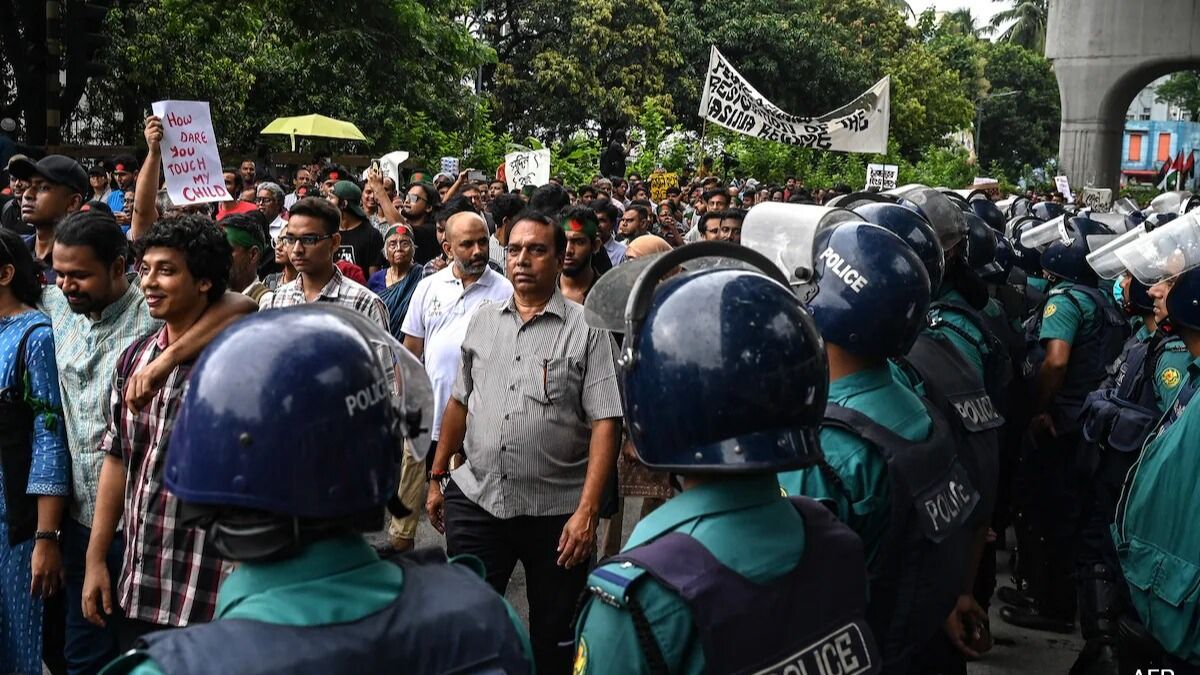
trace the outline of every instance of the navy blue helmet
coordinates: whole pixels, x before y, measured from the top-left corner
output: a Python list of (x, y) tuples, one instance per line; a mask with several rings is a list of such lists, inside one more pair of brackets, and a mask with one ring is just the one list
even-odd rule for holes
[(1175, 280), (1165, 300), (1165, 306), (1172, 325), (1178, 327), (1183, 327), (1200, 332), (1200, 266), (1181, 273)]
[[(661, 255), (636, 278), (625, 307), (626, 327), (621, 364), (625, 415), (638, 459), (651, 468), (680, 473), (732, 473), (775, 472), (810, 465), (819, 452), (818, 435), (828, 394), (828, 365), (813, 321), (772, 262), (750, 249), (721, 242), (698, 242)], [(683, 272), (660, 284), (658, 280), (691, 259), (730, 256), (758, 269), (715, 267)], [(719, 401), (702, 415), (697, 415), (694, 401)]]
[(1073, 217), (1066, 220), (1064, 226), (1070, 238), (1069, 243), (1058, 240), (1049, 245), (1043, 253), (1041, 259), (1041, 264), (1044, 270), (1060, 278), (1084, 285), (1095, 286), (1098, 282), (1098, 277), (1091, 265), (1086, 262), (1087, 255), (1114, 236), (1112, 230), (1103, 224), (1086, 217)]
[(996, 204), (989, 199), (982, 195), (977, 195), (969, 201), (969, 205), (973, 213), (981, 218), (989, 227), (998, 232), (1004, 233), (1006, 224), (1006, 220), (1003, 213)]
[(987, 225), (985, 221), (973, 212), (963, 214), (967, 223), (967, 240), (966, 255), (968, 266), (978, 271), (995, 260), (996, 245), (994, 231)]
[(935, 292), (940, 287), (945, 269), (944, 255), (936, 234), (930, 225), (915, 210), (895, 204), (881, 203), (867, 203), (857, 206), (853, 209), (864, 221), (882, 227), (895, 234), (907, 243), (919, 257), (924, 265), (930, 281), (931, 289)]
[(1030, 214), (1043, 221), (1047, 221), (1062, 215), (1065, 213), (1065, 207), (1061, 204), (1053, 202), (1047, 202), (1043, 201), (1035, 204), (1031, 207)]
[(874, 358), (886, 358), (907, 353), (924, 324), (931, 297), (929, 277), (921, 260), (904, 240), (884, 228), (866, 223), (847, 222), (819, 231), (814, 243), (816, 292), (807, 303), (823, 339), (857, 355)]

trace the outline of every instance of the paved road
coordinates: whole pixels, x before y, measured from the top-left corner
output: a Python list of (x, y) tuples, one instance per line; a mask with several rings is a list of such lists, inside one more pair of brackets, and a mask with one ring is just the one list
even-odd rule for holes
[[(1083, 644), (1081, 637), (1032, 631), (1010, 626), (999, 618), (1000, 603), (994, 603), (991, 608), (991, 622), (995, 644), (993, 649), (979, 661), (968, 665), (969, 675), (1054, 674), (1066, 674)], [(522, 618), (528, 621), (528, 607), (525, 596), (525, 579), (523, 570), (519, 564), (505, 595)], [(443, 538), (423, 519), (419, 527), (417, 543), (419, 547), (444, 545)], [(635, 524), (641, 500), (637, 500), (627, 507), (622, 541), (627, 538)], [(997, 581), (998, 585), (1010, 585), (1008, 569), (1003, 566), (1009, 556), (1001, 553), (1001, 567)], [(372, 537), (375, 542), (383, 542), (383, 536)]]

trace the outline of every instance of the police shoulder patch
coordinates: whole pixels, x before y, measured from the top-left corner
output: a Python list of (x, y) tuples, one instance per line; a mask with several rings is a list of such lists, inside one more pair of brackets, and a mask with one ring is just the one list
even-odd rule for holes
[(1052, 303), (1048, 303), (1045, 308), (1043, 314), (1043, 318), (1049, 318), (1055, 314), (1057, 310), (1057, 305)]
[(1173, 367), (1170, 367), (1163, 371), (1160, 377), (1162, 384), (1166, 387), (1172, 389), (1179, 385), (1182, 378), (1182, 376), (1179, 370)]
[(581, 635), (577, 648), (573, 668), (573, 675), (583, 675), (587, 670), (588, 650), (586, 641)]

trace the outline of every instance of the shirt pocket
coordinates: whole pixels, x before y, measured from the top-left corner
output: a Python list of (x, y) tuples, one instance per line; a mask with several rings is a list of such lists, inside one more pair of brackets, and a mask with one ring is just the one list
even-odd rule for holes
[(1146, 626), (1167, 650), (1179, 655), (1196, 635), (1200, 612), (1200, 567), (1133, 535), (1128, 543), (1118, 545), (1117, 550), (1126, 579), (1132, 588), (1131, 597), (1132, 603)]
[(582, 362), (568, 357), (536, 360), (529, 365), (525, 378), (524, 394), (529, 398), (544, 406), (570, 404), (578, 405), (580, 399), (583, 380), (583, 371)]

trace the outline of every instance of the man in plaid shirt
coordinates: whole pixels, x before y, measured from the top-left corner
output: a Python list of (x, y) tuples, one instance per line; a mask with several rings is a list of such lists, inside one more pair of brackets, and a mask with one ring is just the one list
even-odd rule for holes
[(122, 355), (115, 370), (110, 401), (111, 415), (100, 448), (106, 455), (101, 472), (83, 590), (83, 615), (98, 626), (112, 610), (108, 572), (103, 560), (123, 515), (125, 546), (117, 598), (127, 618), (119, 626), (120, 649), (128, 649), (138, 637), (156, 630), (209, 621), (214, 614), (222, 561), (201, 530), (180, 526), (179, 501), (164, 488), (163, 477), (167, 443), (192, 363), (176, 366), (152, 401), (138, 412), (128, 409), (122, 395), (125, 382), (189, 330), (226, 289), (232, 250), (218, 227), (204, 216), (188, 215), (157, 222), (144, 240), (145, 250), (140, 269), (142, 290), (151, 316), (166, 323), (162, 328), (134, 342)]
[[(346, 278), (335, 266), (333, 256), (341, 244), (340, 224), (341, 214), (329, 201), (313, 197), (298, 200), (290, 211), (286, 234), (280, 237), (281, 244), (286, 248), (291, 262), (299, 276), (293, 281), (279, 287), (271, 296), (263, 298), (262, 309), (269, 309), (301, 305), (310, 302), (327, 302), (339, 304), (363, 313), (387, 330), (389, 325), (387, 308), (379, 297), (364, 286)], [(370, 253), (373, 257), (383, 254), (381, 250)]]

